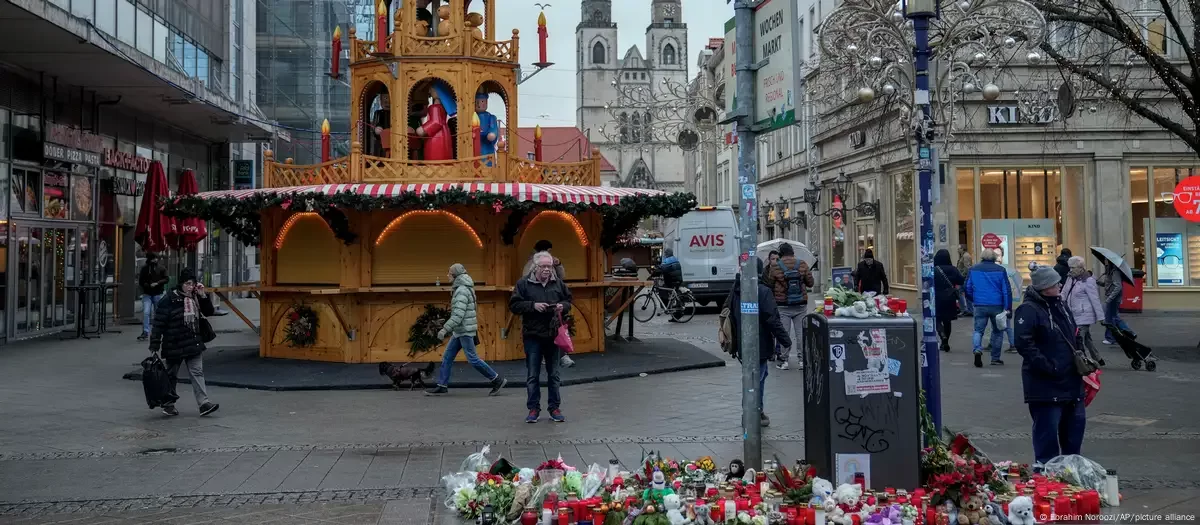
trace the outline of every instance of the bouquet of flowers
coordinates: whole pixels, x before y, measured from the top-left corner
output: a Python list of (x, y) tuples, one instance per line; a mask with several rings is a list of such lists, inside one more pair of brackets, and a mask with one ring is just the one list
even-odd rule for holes
[(922, 472), (926, 479), (925, 485), (929, 487), (935, 505), (947, 500), (958, 502), (961, 498), (972, 496), (986, 486), (995, 491), (1003, 493), (1007, 490), (1007, 483), (997, 477), (995, 466), (982, 455), (977, 454), (964, 435), (957, 434), (948, 446), (938, 442), (931, 447), (924, 449), (922, 457)]
[(474, 488), (459, 491), (456, 495), (455, 503), (456, 508), (461, 515), (469, 519), (474, 519), (482, 512), (485, 506), (490, 505), (501, 516), (505, 515), (513, 504), (516, 488), (512, 482), (504, 480), (502, 477), (481, 472), (477, 477), (477, 482)]

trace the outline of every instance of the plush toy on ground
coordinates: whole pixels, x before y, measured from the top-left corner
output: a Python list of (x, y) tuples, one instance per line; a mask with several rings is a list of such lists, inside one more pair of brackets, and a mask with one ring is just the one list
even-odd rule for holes
[(679, 496), (675, 494), (664, 495), (664, 507), (666, 510), (666, 515), (671, 525), (686, 525), (688, 521), (683, 514), (681, 510), (681, 502)]
[(985, 507), (985, 511), (988, 515), (989, 525), (1009, 525), (1007, 518), (1003, 510), (1003, 508), (999, 503), (993, 502), (988, 502)]
[(655, 505), (661, 509), (665, 507), (665, 497), (669, 495), (675, 495), (674, 490), (666, 485), (664, 474), (659, 470), (655, 470), (652, 475), (652, 480), (649, 487), (643, 493), (643, 503), (647, 505)]
[(711, 516), (711, 508), (709, 504), (700, 500), (689, 509), (689, 519), (693, 525), (716, 525)]
[(1009, 504), (1009, 510), (1007, 518), (1011, 525), (1035, 525), (1037, 522), (1034, 516), (1033, 500), (1026, 496), (1020, 496), (1015, 498)]
[(853, 515), (859, 515), (861, 519), (865, 519), (864, 512), (864, 506), (860, 500), (862, 493), (862, 487), (856, 484), (842, 484), (834, 492), (833, 498), (836, 502), (836, 507), (829, 518), (829, 520), (842, 525), (853, 525)]
[(963, 496), (960, 500), (960, 509), (957, 520), (958, 525), (990, 525), (984, 508), (985, 502), (982, 496), (978, 495), (967, 497)]
[(819, 477), (814, 477), (811, 483), (812, 487), (812, 497), (809, 502), (811, 506), (817, 506), (824, 507), (827, 511), (832, 510), (828, 507), (830, 503), (837, 503), (833, 501), (834, 488), (831, 482)]

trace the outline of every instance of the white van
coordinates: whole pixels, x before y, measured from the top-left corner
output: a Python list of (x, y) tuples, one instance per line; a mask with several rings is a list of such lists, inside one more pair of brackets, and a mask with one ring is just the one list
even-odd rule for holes
[(732, 289), (738, 270), (739, 242), (736, 212), (728, 206), (710, 207), (698, 207), (680, 218), (668, 220), (664, 229), (665, 247), (671, 248), (681, 264), (683, 281), (702, 306), (715, 302), (719, 305)]

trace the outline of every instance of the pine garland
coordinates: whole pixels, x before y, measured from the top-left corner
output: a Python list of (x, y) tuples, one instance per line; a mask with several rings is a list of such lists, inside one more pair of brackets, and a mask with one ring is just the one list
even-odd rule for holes
[(475, 205), (490, 207), (495, 213), (510, 212), (502, 237), (507, 244), (511, 244), (520, 225), (525, 215), (539, 209), (561, 211), (576, 215), (591, 210), (598, 210), (603, 215), (603, 228), (599, 244), (606, 249), (616, 245), (620, 236), (634, 229), (644, 219), (654, 216), (672, 218), (682, 216), (697, 205), (695, 196), (689, 193), (677, 193), (662, 195), (637, 195), (623, 198), (615, 205), (576, 203), (537, 203), (519, 200), (511, 196), (479, 191), (468, 192), (458, 187), (435, 193), (425, 194), (405, 193), (398, 196), (370, 196), (347, 191), (331, 195), (320, 193), (291, 193), (277, 194), (259, 193), (243, 199), (228, 197), (203, 199), (193, 195), (161, 200), (164, 213), (172, 216), (195, 217), (214, 222), (225, 232), (247, 245), (261, 245), (261, 210), (274, 207), (315, 211), (324, 217), (337, 238), (348, 244), (356, 238), (343, 211), (349, 210), (364, 212), (386, 210), (443, 209), (454, 206)]

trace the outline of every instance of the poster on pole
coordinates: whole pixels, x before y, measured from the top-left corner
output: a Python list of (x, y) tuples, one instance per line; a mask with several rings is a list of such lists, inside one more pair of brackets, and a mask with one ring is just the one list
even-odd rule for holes
[(798, 115), (796, 109), (797, 102), (803, 98), (800, 88), (802, 78), (800, 54), (800, 31), (796, 2), (789, 0), (764, 0), (755, 9), (753, 25), (754, 37), (754, 60), (756, 64), (769, 59), (769, 64), (755, 72), (755, 98), (754, 119), (757, 124), (769, 126), (769, 130), (784, 128), (795, 123)]

